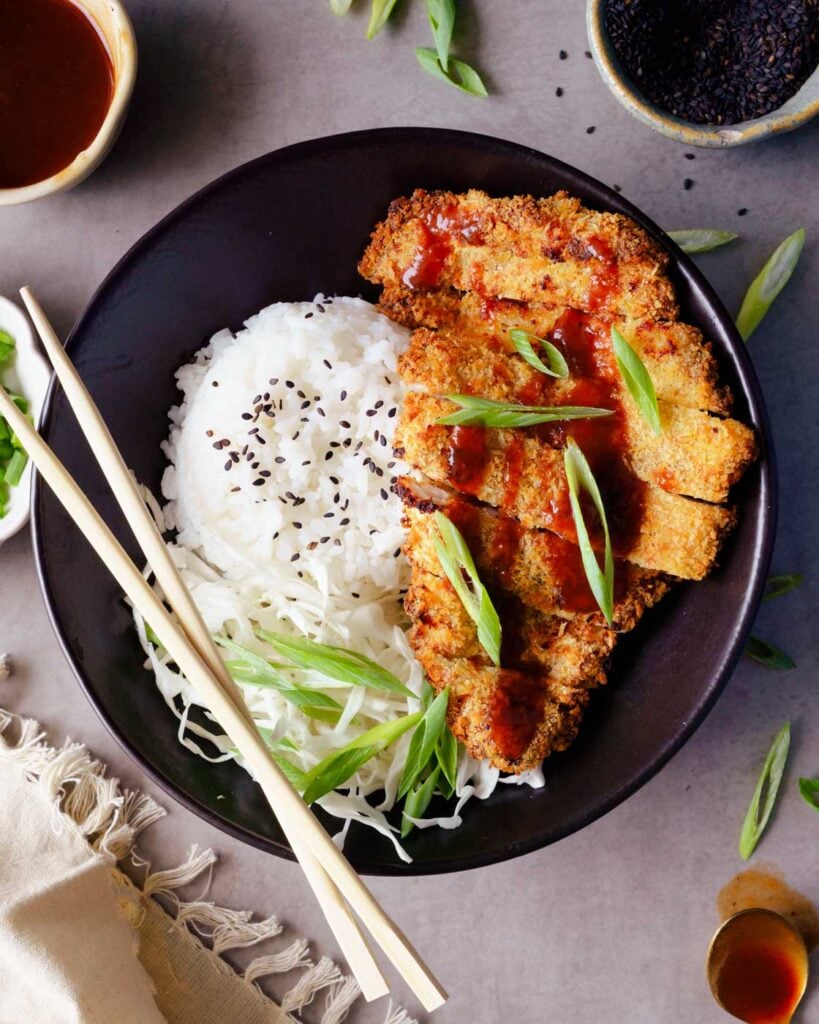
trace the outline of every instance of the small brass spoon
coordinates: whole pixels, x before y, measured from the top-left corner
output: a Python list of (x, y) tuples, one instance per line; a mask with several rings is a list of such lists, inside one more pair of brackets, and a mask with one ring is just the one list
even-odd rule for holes
[(735, 1006), (730, 1005), (730, 996), (720, 983), (723, 970), (731, 955), (754, 944), (763, 944), (769, 947), (773, 946), (790, 962), (796, 975), (797, 983), (792, 1003), (785, 1014), (774, 1024), (789, 1024), (805, 992), (808, 976), (808, 952), (802, 934), (781, 915), (768, 909), (751, 908), (739, 912), (727, 919), (716, 932), (709, 947), (706, 967), (709, 984), (714, 997), (721, 1007), (734, 1017), (754, 1024), (754, 1018), (741, 1015)]

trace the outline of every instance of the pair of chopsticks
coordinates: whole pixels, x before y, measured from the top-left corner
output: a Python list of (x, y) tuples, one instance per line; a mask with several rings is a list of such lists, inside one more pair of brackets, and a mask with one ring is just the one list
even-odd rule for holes
[(20, 292), (58, 379), (92, 451), (174, 613), (169, 612), (57, 457), (0, 385), (0, 412), (20, 439), (35, 467), (126, 594), (250, 766), (291, 846), (366, 999), (372, 1000), (388, 993), (389, 987), (352, 912), (357, 916), (428, 1012), (442, 1006), (447, 994), (402, 933), (383, 910), (279, 768), (252, 721), (237, 685), (231, 678), (199, 612), (172, 559), (130, 473), (98, 409), (30, 289)]

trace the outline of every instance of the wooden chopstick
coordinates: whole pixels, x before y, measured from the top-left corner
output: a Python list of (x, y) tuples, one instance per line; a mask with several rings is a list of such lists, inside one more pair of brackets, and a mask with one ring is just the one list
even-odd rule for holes
[[(21, 296), (73, 411), (95, 457), (176, 617), (190, 641), (215, 678), (252, 725), (241, 692), (228, 672), (199, 611), (173, 560), (128, 468), (97, 407), (30, 288), (21, 289)], [(279, 821), (353, 973), (366, 999), (371, 1001), (388, 993), (388, 985), (343, 897), (305, 845), (295, 824), (287, 821), (279, 814)]]
[(272, 806), (289, 821), (298, 823), (302, 839), (429, 1013), (446, 1002), (446, 992), (399, 929), (386, 914), (269, 755), (263, 739), (215, 679), (179, 624), (174, 620), (63, 465), (9, 397), (4, 388), (0, 387), (0, 411), (20, 440), (41, 475), (144, 619), (149, 622), (162, 644), (247, 761)]
[(289, 821), (297, 821), (302, 839), (428, 1012), (444, 1004), (448, 995), (404, 935), (389, 918), (272, 759), (260, 735), (217, 682), (179, 624), (172, 617), (60, 461), (0, 385), (0, 412), (20, 439), (34, 465), (142, 617), (149, 622), (164, 647), (249, 764), (270, 803)]

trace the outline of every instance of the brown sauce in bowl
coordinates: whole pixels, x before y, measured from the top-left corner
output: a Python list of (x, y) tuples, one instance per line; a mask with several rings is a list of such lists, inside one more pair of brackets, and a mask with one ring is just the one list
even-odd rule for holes
[(113, 96), (114, 74), (111, 59), (99, 31), (87, 15), (70, 0), (5, 0), (0, 9), (0, 188), (19, 188), (45, 180), (66, 167), (93, 142), (106, 116)]

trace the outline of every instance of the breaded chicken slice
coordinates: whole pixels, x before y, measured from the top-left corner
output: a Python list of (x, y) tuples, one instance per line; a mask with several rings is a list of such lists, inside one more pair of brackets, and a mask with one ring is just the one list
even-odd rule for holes
[(575, 737), (591, 689), (606, 682), (605, 666), (616, 639), (616, 632), (586, 616), (577, 616), (568, 620), (523, 607), (504, 617), (504, 648), (514, 652), (503, 659), (503, 668), (494, 666), (478, 643), (476, 631), (449, 581), (415, 567), (405, 605), (413, 621), (410, 637), (413, 649), (432, 686), (437, 690), (450, 687), (448, 726), (475, 759), (489, 758), (501, 770), (517, 773), (536, 766), (549, 754), (566, 749)]
[[(404, 523), (407, 533), (404, 551), (411, 564), (432, 575), (443, 576), (434, 543), (438, 533), (434, 512), (440, 511), (454, 523), (463, 535), (476, 564), (482, 582), (490, 588), (512, 594), (523, 603), (541, 612), (569, 618), (577, 614), (587, 615), (602, 625), (604, 621), (588, 584), (577, 546), (548, 531), (523, 529), (517, 521), (489, 507), (472, 504), (449, 492), (403, 477), (398, 480), (395, 490), (405, 503)], [(658, 602), (671, 587), (670, 581), (661, 575), (619, 560), (615, 568), (615, 597), (613, 627), (618, 633), (633, 629), (645, 610)]]
[[(561, 380), (538, 371), (517, 354), (508, 336), (482, 337), (457, 328), (434, 331), (422, 327), (414, 332), (410, 345), (399, 359), (399, 371), (404, 383), (435, 395), (466, 394), (509, 403), (550, 406), (590, 404), (604, 408), (616, 408), (624, 429), (630, 467), (635, 476), (668, 491), (711, 502), (725, 502), (731, 486), (738, 481), (757, 453), (754, 431), (737, 421), (715, 417), (709, 413), (659, 400), (662, 431), (656, 434), (622, 382), (608, 334), (596, 337), (581, 359), (594, 361), (594, 366), (573, 365), (571, 350), (565, 349), (571, 372), (568, 379)], [(589, 393), (584, 372), (605, 385)], [(610, 429), (613, 424), (596, 424), (597, 429)]]
[(376, 226), (358, 269), (370, 281), (384, 285), (401, 284), (417, 290), (447, 287), (510, 299), (539, 302), (637, 318), (674, 319), (678, 313), (672, 286), (664, 274), (669, 259), (662, 247), (629, 217), (585, 209), (579, 200), (562, 191), (541, 200), (528, 196), (494, 199), (476, 189), (463, 194), (419, 191), (391, 203), (386, 219)]
[[(452, 485), (517, 518), (524, 527), (549, 529), (571, 542), (576, 542), (561, 451), (520, 430), (453, 428), (435, 422), (457, 408), (450, 402), (410, 391), (406, 396), (393, 441), (396, 454), (435, 483)], [(736, 522), (735, 512), (730, 508), (702, 503), (667, 492), (651, 484), (641, 484), (639, 510), (623, 513), (638, 518), (638, 523), (623, 522), (625, 532), (636, 526), (626, 551), (618, 541), (617, 523), (608, 504), (615, 553), (642, 567), (686, 579), (701, 579), (711, 570), (723, 539)], [(466, 485), (453, 478), (451, 461), (453, 430), (480, 431), (480, 475)], [(518, 484), (510, 495), (509, 466), (514, 459)], [(599, 532), (591, 534), (596, 547), (602, 547)], [(619, 499), (616, 492), (607, 499)]]
[[(646, 366), (659, 398), (667, 402), (724, 416), (730, 414), (732, 403), (729, 389), (719, 384), (719, 370), (710, 345), (699, 330), (683, 323), (622, 318), (605, 319), (591, 314), (576, 313), (592, 337), (610, 337), (612, 324), (621, 332)], [(463, 293), (450, 289), (420, 292), (398, 285), (384, 288), (378, 303), (379, 309), (392, 320), (411, 329), (422, 327), (446, 329), (489, 346), (507, 338), (509, 330), (517, 326), (549, 341), (556, 325), (567, 317), (567, 308), (487, 298), (473, 293)]]

